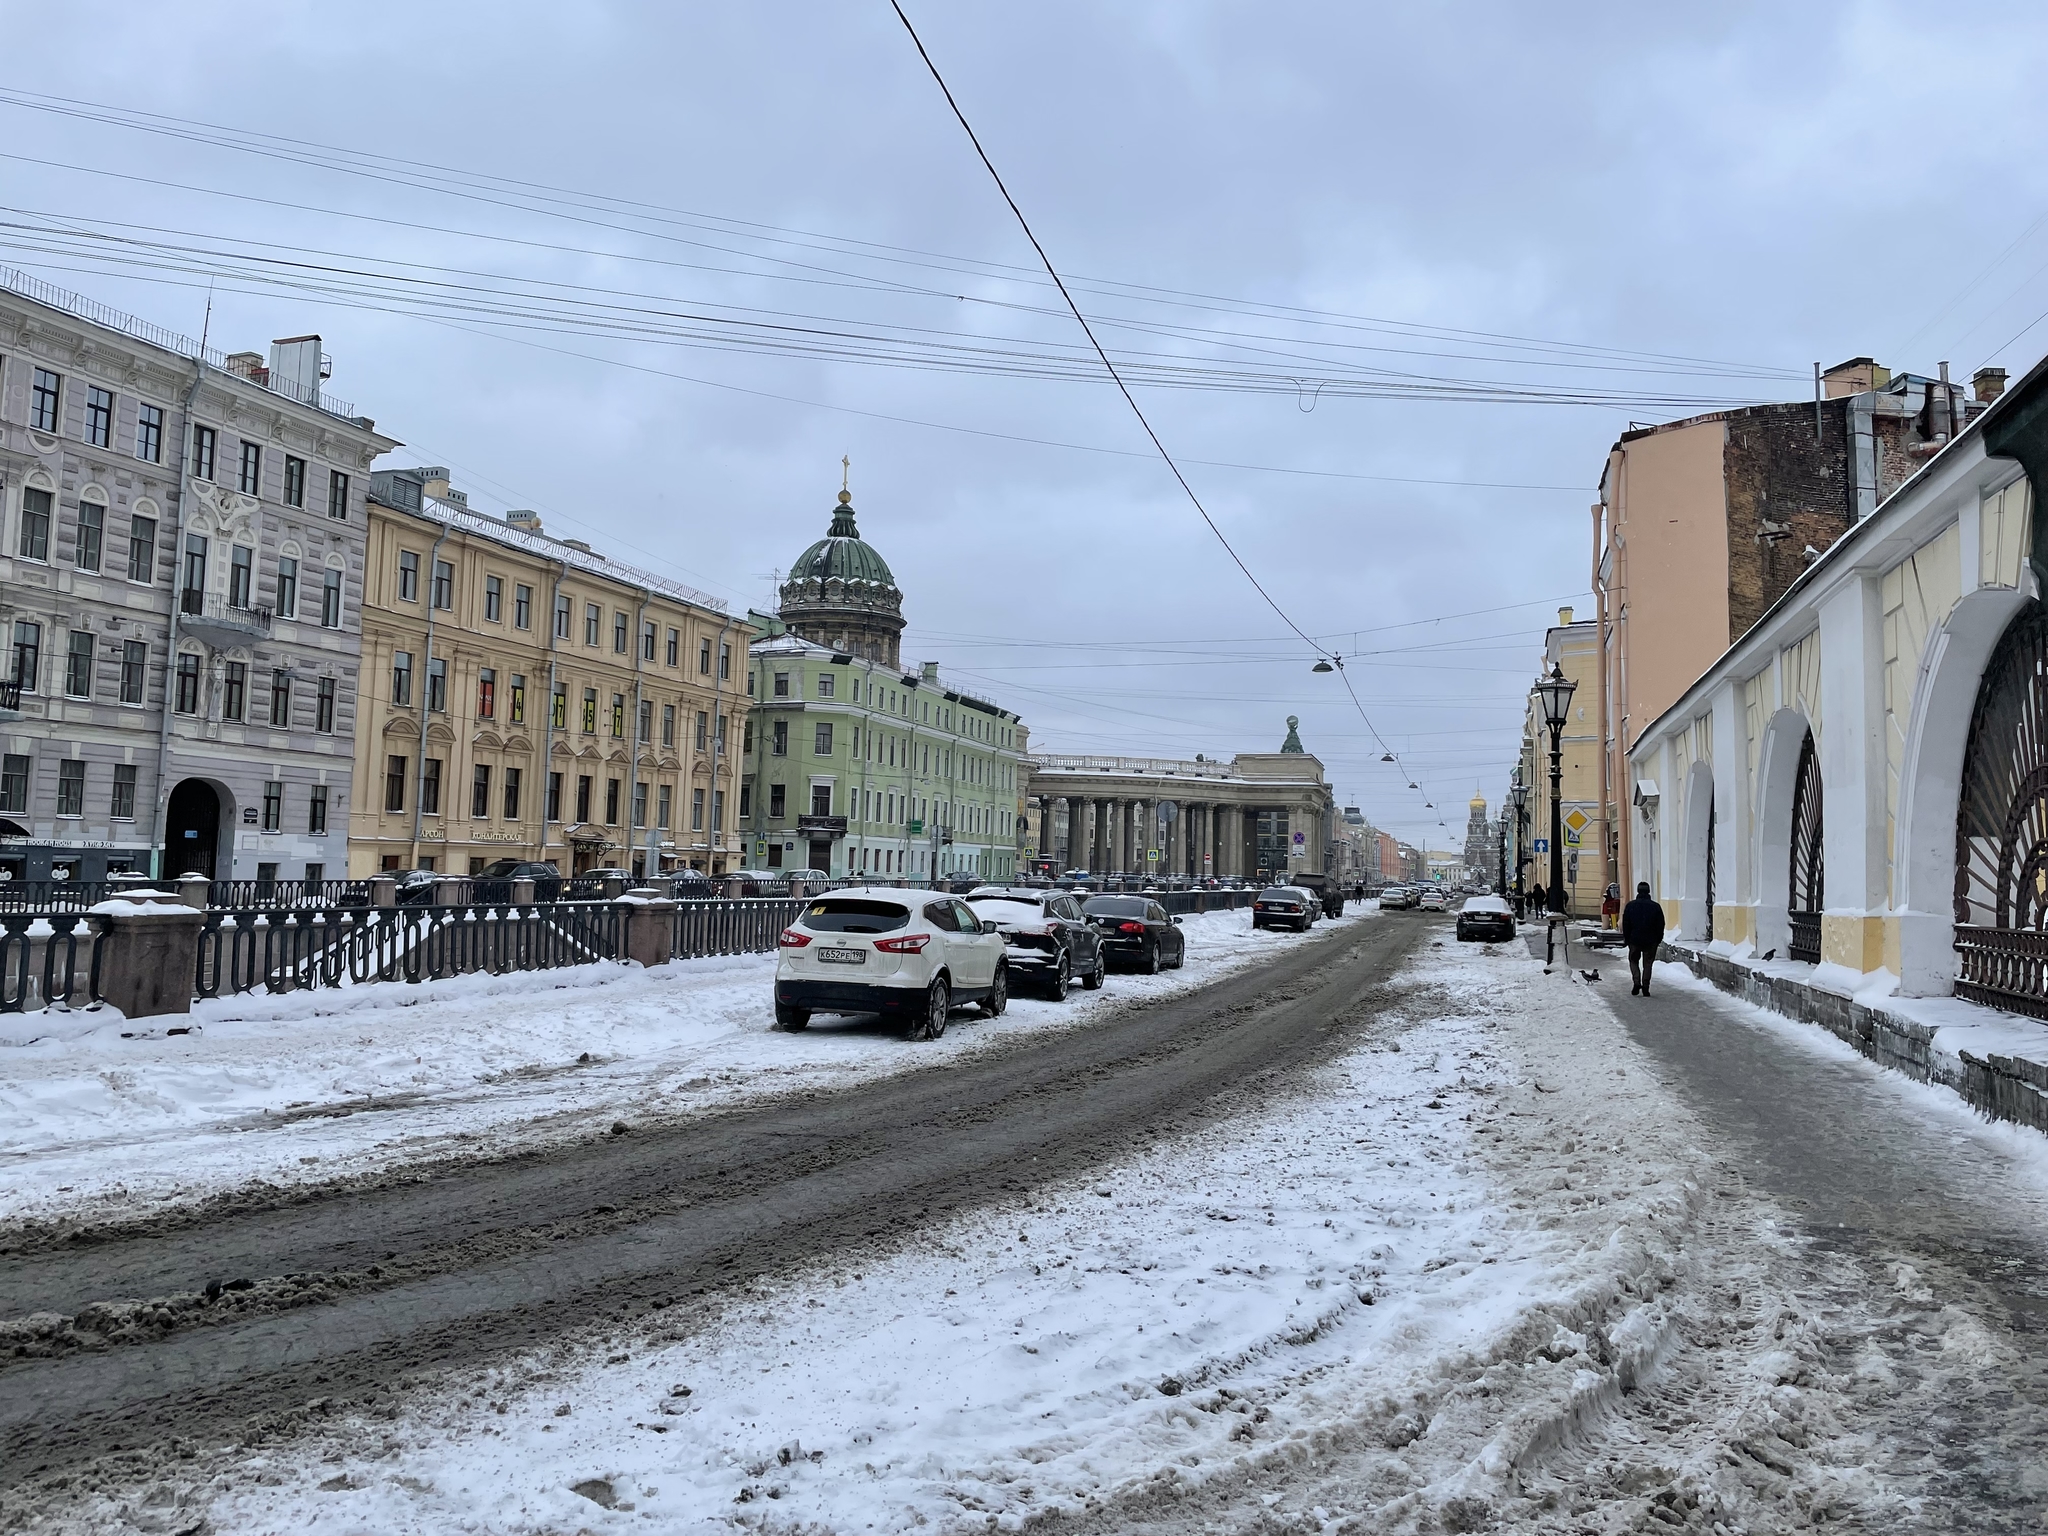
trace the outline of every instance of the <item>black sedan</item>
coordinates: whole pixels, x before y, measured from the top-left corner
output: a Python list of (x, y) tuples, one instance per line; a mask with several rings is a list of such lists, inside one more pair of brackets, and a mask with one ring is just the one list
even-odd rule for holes
[(1516, 933), (1515, 919), (1508, 903), (1502, 898), (1490, 895), (1478, 895), (1467, 899), (1456, 919), (1456, 939), (1489, 942), (1512, 940)]
[(1312, 926), (1321, 910), (1321, 897), (1316, 893), (1294, 886), (1272, 886), (1260, 892), (1253, 903), (1252, 925), (1254, 929), (1273, 927), (1287, 927), (1304, 932)]
[(1082, 912), (1079, 901), (1069, 893), (1025, 887), (979, 886), (965, 898), (981, 919), (993, 922), (1004, 941), (1009, 972), (1018, 985), (1035, 984), (1053, 1000), (1064, 1001), (1076, 980), (1089, 991), (1102, 987), (1107, 972), (1101, 937)]
[(1179, 968), (1185, 961), (1185, 941), (1178, 918), (1170, 917), (1157, 901), (1140, 896), (1102, 895), (1089, 898), (1083, 905), (1085, 915), (1100, 937), (1105, 958), (1130, 962), (1145, 974), (1155, 974), (1163, 968)]
[(472, 901), (479, 903), (508, 903), (513, 899), (512, 883), (517, 880), (533, 880), (535, 902), (553, 902), (559, 898), (562, 880), (557, 868), (544, 862), (509, 859), (495, 860), (471, 877)]

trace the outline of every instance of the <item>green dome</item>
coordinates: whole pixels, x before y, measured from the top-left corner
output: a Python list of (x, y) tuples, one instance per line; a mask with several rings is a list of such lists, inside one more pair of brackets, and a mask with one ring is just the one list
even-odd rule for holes
[(828, 534), (805, 550), (798, 558), (789, 572), (788, 581), (825, 580), (859, 581), (894, 587), (893, 575), (880, 553), (859, 537), (851, 501), (843, 496), (836, 510)]

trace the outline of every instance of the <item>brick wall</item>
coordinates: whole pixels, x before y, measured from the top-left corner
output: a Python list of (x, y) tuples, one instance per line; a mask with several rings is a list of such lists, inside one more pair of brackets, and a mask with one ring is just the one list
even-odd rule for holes
[(1847, 400), (1837, 399), (1821, 403), (1819, 441), (1815, 431), (1815, 407), (1809, 402), (1767, 405), (1729, 412), (1724, 460), (1729, 558), (1730, 642), (1739, 639), (1785, 591), (1806, 567), (1806, 546), (1824, 551), (1850, 527), (1854, 513), (1847, 453)]

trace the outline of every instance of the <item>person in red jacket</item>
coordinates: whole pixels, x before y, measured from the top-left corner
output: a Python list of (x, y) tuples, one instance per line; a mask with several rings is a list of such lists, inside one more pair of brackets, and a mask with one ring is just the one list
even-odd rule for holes
[(1623, 910), (1621, 918), (1622, 935), (1628, 948), (1633, 995), (1649, 995), (1651, 973), (1665, 930), (1665, 918), (1661, 905), (1651, 898), (1649, 883), (1639, 881), (1636, 896)]

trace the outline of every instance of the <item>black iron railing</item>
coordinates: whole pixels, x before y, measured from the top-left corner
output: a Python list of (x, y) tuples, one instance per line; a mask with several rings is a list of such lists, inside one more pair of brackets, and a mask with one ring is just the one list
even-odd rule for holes
[(2008, 929), (1969, 925), (1956, 926), (1954, 944), (1960, 958), (1956, 994), (1968, 1000), (2039, 1019), (2048, 1019), (2048, 932), (2030, 929)]
[(1821, 914), (1817, 912), (1793, 912), (1788, 913), (1791, 935), (1787, 953), (1790, 959), (1818, 964), (1821, 958)]
[(672, 954), (676, 958), (770, 952), (776, 948), (778, 936), (802, 911), (807, 902), (787, 897), (774, 897), (682, 902), (675, 909)]
[(0, 882), (0, 912), (15, 913), (82, 912), (116, 894), (122, 889), (107, 881), (13, 879)]
[[(239, 879), (211, 881), (206, 894), (207, 907), (236, 909), (281, 906), (367, 906), (370, 901), (370, 880), (341, 880)], [(171, 881), (164, 888), (175, 889), (176, 881)]]
[(0, 1013), (17, 1013), (55, 1006), (83, 1006), (98, 995), (101, 956), (99, 942), (104, 922), (77, 911), (61, 912), (8, 912), (0, 915)]

